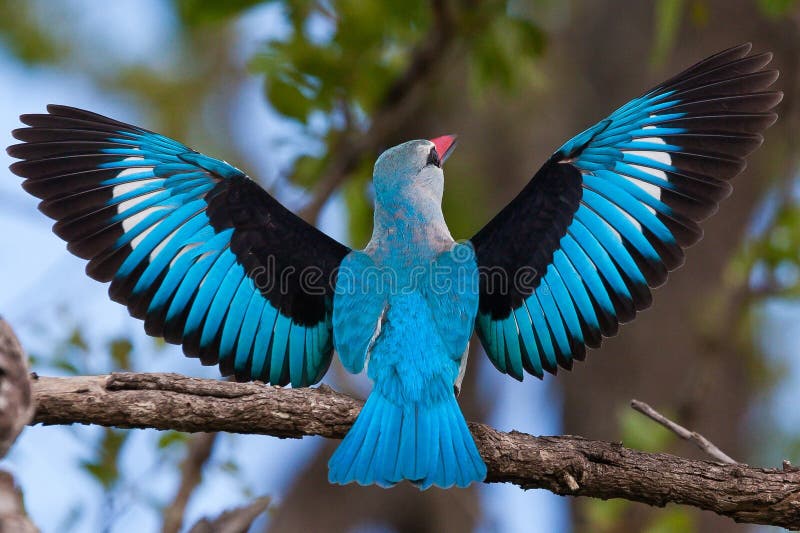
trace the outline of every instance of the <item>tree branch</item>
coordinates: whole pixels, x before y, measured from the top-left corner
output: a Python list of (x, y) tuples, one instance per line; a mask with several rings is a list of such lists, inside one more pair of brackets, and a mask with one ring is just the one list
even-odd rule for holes
[[(32, 419), (34, 410), (31, 387), (27, 366), (27, 358), (18, 340), (8, 324), (0, 317), (0, 458), (5, 456), (21, 431)], [(39, 530), (31, 521), (25, 511), (22, 495), (11, 474), (0, 470), (0, 532), (12, 531), (20, 533), (35, 533)]]
[(9, 325), (0, 317), (0, 457), (4, 457), (19, 434), (32, 418), (34, 408), (31, 395), (31, 387), (28, 375), (27, 358), (20, 344)]
[(38, 528), (34, 525), (26, 514), (22, 494), (19, 488), (17, 487), (13, 477), (10, 473), (4, 471), (0, 471), (0, 532), (31, 533), (39, 533)]
[[(641, 452), (625, 448), (622, 444), (588, 440), (576, 436), (537, 437), (517, 432), (503, 433), (483, 424), (471, 423), (470, 428), (488, 468), (487, 482), (509, 482), (524, 488), (544, 488), (561, 495), (586, 496), (605, 499), (622, 498), (657, 506), (673, 503), (689, 505), (727, 516), (739, 522), (768, 524), (800, 530), (800, 469), (778, 470), (686, 459), (667, 454)], [(197, 432), (222, 431), (271, 435), (282, 438), (300, 438), (309, 434), (342, 439), (359, 412), (363, 403), (325, 387), (300, 389), (284, 389), (256, 383), (241, 383), (191, 378), (173, 374), (114, 373), (110, 375), (63, 378), (40, 377), (33, 382), (33, 389), (37, 407), (34, 423), (51, 424), (83, 423), (130, 428), (150, 428)]]

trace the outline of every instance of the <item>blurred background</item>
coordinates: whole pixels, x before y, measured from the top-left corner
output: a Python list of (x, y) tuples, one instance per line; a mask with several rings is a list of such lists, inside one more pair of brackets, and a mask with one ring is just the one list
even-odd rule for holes
[[(516, 194), (542, 162), (564, 141), (671, 74), (717, 51), (750, 40), (757, 51), (773, 50), (786, 96), (778, 111), (782, 114), (717, 215), (705, 224), (706, 238), (689, 252), (686, 266), (655, 294), (655, 305), (570, 372), (519, 383), (495, 371), (482, 355), (473, 354), (461, 400), (468, 418), (536, 434), (572, 434), (621, 442), (630, 447), (703, 458), (701, 453), (627, 407), (631, 397), (644, 400), (679, 422), (704, 434), (736, 460), (775, 467), (785, 458), (800, 463), (800, 256), (800, 3), (793, 0), (390, 0), (296, 0), (204, 2), (197, 0), (117, 0), (101, 4), (90, 0), (0, 0), (0, 140), (9, 145), (20, 113), (42, 112), (48, 102), (82, 107), (164, 133), (245, 170), (284, 203), (350, 246), (363, 246), (371, 230), (371, 167), (380, 150), (405, 140), (458, 132), (461, 144), (446, 166), (445, 212), (455, 238), (468, 238)], [(651, 508), (630, 502), (571, 499), (497, 484), (449, 491), (328, 486), (324, 467), (335, 443), (316, 438), (289, 441), (260, 436), (212, 435), (89, 427), (28, 427), (4, 463), (21, 484), (28, 512), (43, 531), (178, 531), (259, 497), (269, 497), (269, 509), (253, 523), (252, 531), (593, 531), (741, 531), (754, 528), (684, 507)], [(0, 309), (30, 353), (32, 370), (44, 375), (106, 373), (113, 370), (170, 371), (217, 378), (217, 370), (183, 358), (179, 348), (145, 337), (140, 323), (107, 299), (104, 288), (83, 274), (83, 262), (68, 254), (15, 176), (5, 171), (0, 182)], [(334, 366), (325, 380), (339, 390), (364, 397), (368, 385)], [(203, 474), (196, 487), (185, 475), (193, 463)], [(0, 168), (12, 162), (3, 152)]]

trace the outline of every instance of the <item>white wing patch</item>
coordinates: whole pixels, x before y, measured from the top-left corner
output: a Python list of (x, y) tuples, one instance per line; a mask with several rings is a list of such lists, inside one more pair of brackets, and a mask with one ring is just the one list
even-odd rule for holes
[[(627, 150), (622, 153), (649, 159), (664, 165), (672, 165), (672, 159), (670, 153), (666, 151), (662, 152), (650, 150), (644, 150), (640, 151), (632, 150)], [(661, 199), (661, 188), (656, 185), (623, 175), (621, 176), (626, 179), (652, 197), (659, 200)], [(648, 174), (667, 183), (668, 179), (664, 171), (657, 169), (640, 165), (632, 164), (631, 167)], [(666, 145), (666, 143), (661, 137), (645, 137), (634, 140), (641, 143)], [(641, 224), (623, 210), (621, 210), (626, 217), (631, 221), (638, 230), (641, 230)], [(655, 215), (656, 211), (651, 206), (643, 206)], [(642, 129), (654, 129), (656, 126), (646, 126)]]
[[(149, 182), (158, 179), (154, 177), (120, 184), (113, 187), (112, 192), (113, 199), (119, 198), (125, 195), (136, 191)], [(135, 226), (153, 212), (160, 208), (153, 206), (124, 219), (122, 222), (123, 231), (127, 232), (134, 228)], [(122, 201), (117, 206), (117, 213), (122, 214), (138, 205), (162, 190), (156, 190), (151, 192)], [(144, 167), (132, 166), (123, 168), (115, 177), (119, 178), (141, 173), (148, 170), (152, 169), (152, 165)], [(134, 249), (143, 240), (152, 228), (150, 228), (132, 240), (131, 245)], [(135, 163), (143, 160), (143, 156), (129, 156), (122, 161), (126, 162)]]

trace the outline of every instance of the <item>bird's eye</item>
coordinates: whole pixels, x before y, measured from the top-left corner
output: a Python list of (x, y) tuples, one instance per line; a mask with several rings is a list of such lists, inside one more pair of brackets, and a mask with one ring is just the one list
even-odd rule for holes
[(436, 167), (440, 167), (441, 163), (439, 155), (435, 147), (432, 147), (429, 153), (427, 158), (426, 165), (435, 165)]

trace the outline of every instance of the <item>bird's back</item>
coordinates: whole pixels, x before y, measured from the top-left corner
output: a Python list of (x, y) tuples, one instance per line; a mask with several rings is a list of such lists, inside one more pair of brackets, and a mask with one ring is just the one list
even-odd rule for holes
[(425, 296), (425, 289), (416, 288), (404, 293), (392, 294), (388, 300), (388, 306), (379, 332), (369, 353), (368, 374), (385, 397), (407, 402), (432, 401), (430, 394), (437, 395), (452, 388), (457, 376), (462, 352), (454, 353), (445, 343), (434, 316), (435, 311)]

